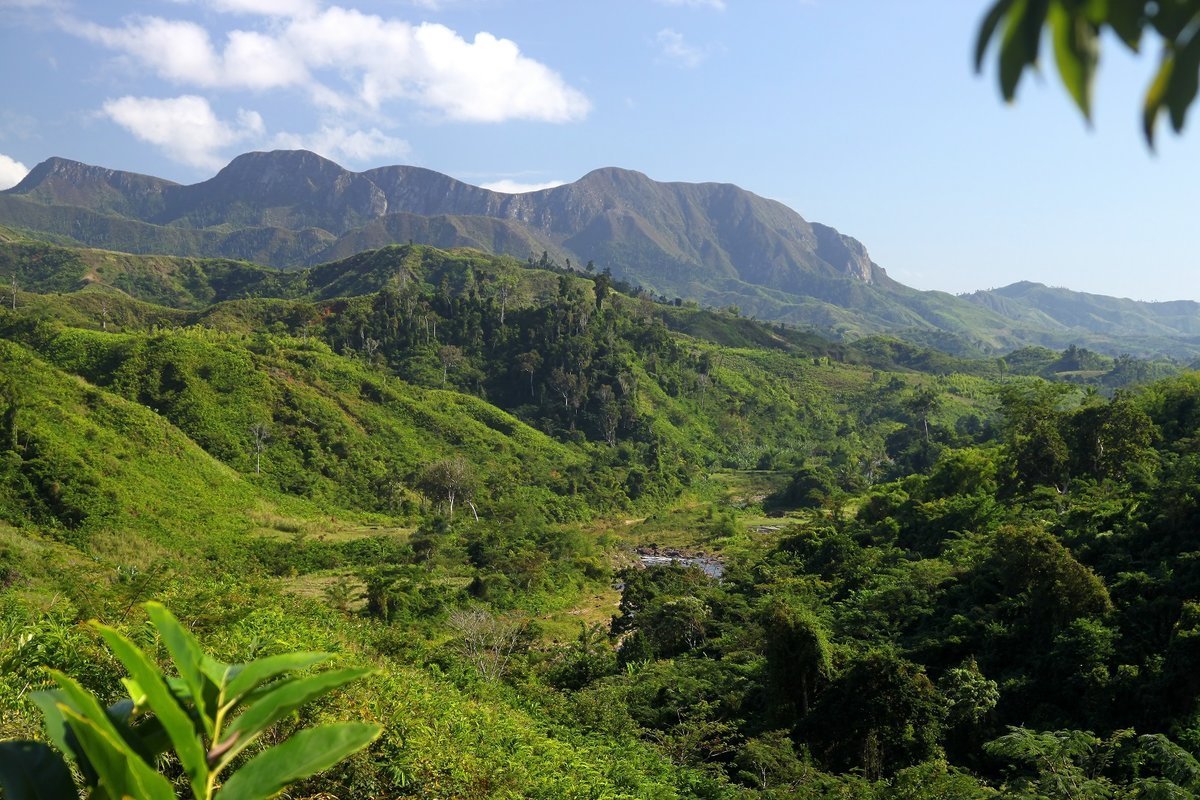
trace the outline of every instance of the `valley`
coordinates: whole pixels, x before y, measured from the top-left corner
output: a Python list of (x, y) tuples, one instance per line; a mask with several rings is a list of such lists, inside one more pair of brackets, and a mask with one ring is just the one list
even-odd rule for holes
[(377, 742), (297, 788), (294, 796), (531, 797), (990, 797), (1049, 791), (1063, 773), (1115, 793), (1189, 784), (1178, 771), (1193, 725), (1191, 539), (1199, 383), (1178, 361), (1031, 347), (981, 359), (949, 354), (884, 335), (842, 341), (693, 304), (662, 303), (612, 274), (458, 249), (399, 244), (310, 268), (286, 270), (221, 259), (129, 254), (49, 243), (9, 228), (0, 244), (0, 270), (17, 275), (18, 289), (0, 309), (0, 625), (2, 736), (38, 738), (41, 723), (27, 693), (59, 668), (105, 700), (119, 695), (121, 671), (84, 621), (95, 618), (137, 633), (141, 602), (161, 600), (219, 657), (238, 660), (319, 647), (375, 672), (301, 715), (299, 724), (349, 714), (382, 727)]

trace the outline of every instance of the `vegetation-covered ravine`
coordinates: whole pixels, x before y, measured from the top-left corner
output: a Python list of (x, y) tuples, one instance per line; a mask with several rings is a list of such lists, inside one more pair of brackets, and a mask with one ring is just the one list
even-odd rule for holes
[[(287, 716), (243, 758), (308, 726), (346, 719), (383, 729), (365, 749), (289, 789), (289, 797), (540, 798), (1184, 798), (1200, 791), (1200, 376), (1178, 363), (1034, 348), (973, 360), (881, 336), (843, 342), (682, 302), (661, 303), (598, 268), (404, 245), (290, 273), (239, 262), (119, 254), (29, 242), (14, 234), (0, 248), (19, 285), (0, 298), (0, 739), (46, 739), (33, 693), (51, 686), (57, 669), (108, 704), (130, 691), (107, 624), (170, 671), (173, 645), (147, 617), (145, 602), (160, 601), (214, 657), (234, 664), (296, 651), (334, 652), (329, 669), (365, 667), (363, 676)], [(169, 757), (157, 766), (179, 792), (189, 784), (186, 764)]]

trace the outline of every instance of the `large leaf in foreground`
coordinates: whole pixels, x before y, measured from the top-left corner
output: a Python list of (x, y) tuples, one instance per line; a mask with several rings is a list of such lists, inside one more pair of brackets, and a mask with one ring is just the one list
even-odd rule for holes
[(205, 748), (191, 718), (179, 703), (156, 667), (136, 645), (116, 630), (104, 625), (95, 625), (113, 652), (126, 668), (138, 686), (145, 694), (147, 702), (170, 739), (174, 749), (189, 777), (194, 793), (197, 797), (203, 797), (208, 777), (208, 768)]
[(2, 741), (0, 745), (0, 795), (11, 800), (58, 800), (75, 797), (76, 791), (69, 769), (60, 754), (44, 743), (31, 741)]
[(369, 674), (372, 670), (360, 668), (333, 670), (306, 677), (286, 680), (260, 697), (232, 722), (226, 732), (228, 737), (237, 737), (218, 769), (227, 763), (265, 730), (307, 703), (333, 690)]
[(369, 744), (379, 735), (382, 729), (378, 725), (359, 723), (340, 723), (300, 731), (281, 744), (256, 755), (232, 776), (216, 795), (216, 800), (260, 800), (274, 795), (290, 783), (311, 776), (332, 766), (342, 759)]
[(262, 683), (286, 672), (304, 669), (329, 658), (331, 654), (316, 652), (295, 652), (266, 657), (244, 665), (234, 678), (230, 680), (224, 690), (224, 699), (226, 704), (236, 701)]
[(169, 781), (149, 766), (124, 742), (110, 733), (106, 726), (97, 724), (64, 705), (60, 707), (78, 741), (98, 776), (98, 788), (106, 792), (110, 798), (133, 798), (137, 800), (175, 800), (175, 794)]
[(202, 668), (205, 656), (197, 641), (178, 621), (171, 612), (159, 603), (150, 602), (145, 605), (148, 615), (158, 631), (181, 677), (190, 690), (192, 700), (205, 724), (207, 734), (212, 735), (212, 720), (215, 710), (207, 707), (208, 696), (213, 693), (208, 678)]

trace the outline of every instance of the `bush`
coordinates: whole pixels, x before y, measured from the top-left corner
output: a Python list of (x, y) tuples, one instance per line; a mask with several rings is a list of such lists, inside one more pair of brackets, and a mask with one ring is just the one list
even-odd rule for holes
[(185, 772), (192, 798), (250, 800), (273, 796), (292, 783), (326, 769), (371, 743), (383, 731), (379, 725), (358, 722), (332, 724), (302, 729), (281, 742), (261, 750), (226, 777), (221, 775), (271, 728), (305, 704), (369, 673), (357, 668), (331, 670), (301, 677), (291, 674), (327, 659), (329, 654), (305, 652), (281, 654), (238, 665), (223, 664), (203, 653), (195, 640), (163, 606), (152, 602), (145, 606), (180, 675), (165, 676), (145, 652), (117, 630), (94, 622), (94, 626), (131, 676), (122, 680), (130, 696), (105, 709), (81, 684), (63, 672), (49, 671), (59, 688), (31, 695), (45, 717), (47, 736), (56, 749), (37, 741), (0, 742), (0, 786), (9, 800), (79, 796), (64, 756), (75, 763), (90, 797), (132, 798), (136, 800), (172, 800), (177, 797), (170, 781), (156, 769), (161, 754), (172, 751)]

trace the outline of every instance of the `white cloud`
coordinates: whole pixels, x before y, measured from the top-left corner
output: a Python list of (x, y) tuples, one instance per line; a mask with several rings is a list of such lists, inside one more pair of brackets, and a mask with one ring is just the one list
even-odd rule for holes
[(193, 95), (164, 99), (127, 96), (105, 102), (102, 111), (112, 120), (128, 130), (137, 138), (159, 147), (173, 159), (192, 166), (213, 169), (223, 166), (225, 160), (218, 151), (237, 142), (264, 135), (264, 125), (261, 116), (253, 111), (239, 110), (236, 120), (231, 123), (218, 118), (205, 98)]
[(720, 11), (725, 10), (726, 6), (725, 0), (656, 0), (661, 4), (671, 6), (679, 6), (695, 8), (708, 8)]
[(498, 122), (513, 119), (563, 122), (584, 118), (591, 107), (586, 97), (544, 65), (521, 54), (516, 43), (481, 31), (469, 42), (445, 26), (429, 23), (413, 26), (408, 23), (333, 6), (315, 16), (293, 20), (283, 36), (313, 69), (333, 69), (355, 75), (357, 98), (373, 111), (389, 100), (408, 99), (457, 121)]
[(313, 13), (317, 10), (317, 3), (312, 0), (209, 0), (213, 9), (222, 12), (284, 17), (297, 16)]
[(152, 69), (161, 76), (170, 80), (208, 86), (219, 84), (222, 65), (213, 48), (207, 31), (198, 24), (184, 21), (173, 21), (152, 17), (129, 22), (124, 28), (111, 28), (91, 23), (81, 23), (72, 31), (115, 50), (123, 51)]
[(656, 39), (662, 55), (666, 58), (685, 67), (692, 68), (699, 66), (707, 56), (706, 51), (686, 42), (682, 34), (672, 29), (667, 28), (658, 32)]
[(0, 190), (11, 188), (17, 184), (28, 174), (29, 170), (25, 165), (4, 154), (0, 154)]
[(557, 180), (538, 183), (527, 183), (509, 179), (503, 179), (496, 181), (480, 184), (481, 188), (508, 194), (517, 194), (538, 191), (553, 188), (562, 185), (566, 182)]
[(128, 56), (169, 81), (198, 87), (261, 90), (303, 86), (316, 106), (343, 111), (355, 109), (374, 115), (389, 101), (408, 100), (454, 121), (499, 122), (513, 119), (565, 122), (584, 118), (591, 108), (588, 99), (549, 67), (521, 53), (517, 43), (482, 31), (469, 41), (444, 25), (428, 23), (418, 25), (335, 6), (319, 11), (308, 0), (210, 0), (219, 8), (283, 17), (262, 30), (232, 30), (218, 49), (206, 29), (197, 23), (150, 17), (130, 17), (119, 28), (75, 21), (63, 23), (67, 29)]
[(301, 149), (310, 150), (333, 160), (346, 160), (352, 162), (365, 162), (386, 158), (400, 159), (406, 157), (410, 151), (409, 143), (402, 139), (389, 136), (375, 127), (368, 131), (352, 130), (339, 126), (325, 126), (315, 132), (305, 135), (290, 133), (279, 133), (272, 139), (272, 146), (281, 149)]
[(151, 17), (128, 20), (124, 27), (112, 28), (90, 23), (68, 23), (68, 27), (78, 34), (125, 54), (148, 67), (160, 76), (177, 83), (208, 88), (224, 86), (259, 90), (297, 85), (309, 80), (303, 61), (288, 45), (268, 35), (250, 31), (235, 30), (228, 34), (224, 50), (218, 54), (206, 29), (196, 23)]
[(308, 81), (308, 73), (301, 56), (285, 43), (269, 36), (254, 32), (234, 31), (229, 34), (224, 54), (224, 80), (226, 84), (259, 90), (302, 84)]

